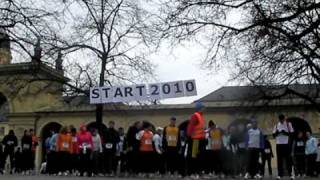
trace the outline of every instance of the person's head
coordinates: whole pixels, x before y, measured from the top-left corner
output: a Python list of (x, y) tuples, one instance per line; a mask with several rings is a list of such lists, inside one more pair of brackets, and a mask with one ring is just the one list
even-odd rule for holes
[(228, 129), (229, 133), (234, 133), (236, 131), (236, 127), (232, 125), (232, 127), (231, 125)]
[(211, 129), (217, 128), (216, 127), (215, 123), (211, 120), (208, 122), (208, 127)]
[(134, 126), (138, 129), (141, 129), (143, 127), (143, 123), (140, 121), (136, 121), (138, 122), (135, 122)]
[(170, 126), (175, 126), (176, 124), (176, 116), (175, 118), (174, 116), (170, 118)]
[(152, 127), (150, 123), (146, 122), (144, 122), (143, 125), (143, 129), (146, 130), (152, 131)]
[(98, 134), (98, 130), (96, 128), (92, 128), (92, 130), (91, 131), (93, 136), (96, 136)]
[(86, 132), (87, 130), (86, 126), (83, 124), (80, 126), (80, 131), (82, 132)]
[(30, 131), (26, 130), (24, 130), (24, 136), (29, 136), (30, 135)]
[(281, 113), (278, 117), (279, 120), (282, 124), (285, 120), (285, 116), (282, 114)]
[(77, 129), (75, 128), (71, 128), (71, 135), (74, 136), (76, 135), (77, 131)]
[(309, 139), (311, 136), (312, 135), (310, 131), (307, 131), (306, 133), (306, 137)]
[(118, 132), (120, 136), (124, 135), (124, 128), (120, 127), (118, 128)]
[(30, 129), (29, 132), (32, 137), (34, 134), (34, 129)]
[(113, 129), (115, 126), (115, 122), (113, 121), (109, 121), (109, 125), (108, 123), (110, 129), (111, 127)]
[(8, 134), (12, 136), (16, 135), (15, 134), (13, 130), (10, 130)]
[(303, 138), (303, 133), (304, 132), (300, 131), (298, 133), (298, 138)]
[(67, 126), (63, 126), (60, 131), (60, 134), (67, 134), (68, 132), (68, 127)]
[(253, 129), (257, 129), (258, 128), (258, 124), (257, 120), (253, 119), (254, 120), (251, 120), (252, 127)]
[(197, 112), (203, 112), (205, 110), (205, 106), (204, 105), (201, 101), (197, 101), (195, 104), (195, 108)]
[(156, 128), (156, 133), (160, 135), (162, 134), (163, 130), (163, 128), (159, 127)]

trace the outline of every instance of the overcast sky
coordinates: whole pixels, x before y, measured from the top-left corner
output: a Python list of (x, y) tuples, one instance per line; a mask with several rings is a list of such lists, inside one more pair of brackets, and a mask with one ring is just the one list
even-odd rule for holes
[(161, 82), (180, 80), (184, 80), (195, 79), (196, 81), (198, 96), (177, 98), (162, 100), (161, 102), (165, 104), (190, 103), (206, 95), (223, 86), (230, 85), (234, 83), (229, 81), (230, 77), (229, 72), (227, 67), (222, 68), (217, 71), (215, 70), (210, 70), (201, 68), (201, 61), (204, 57), (200, 57), (205, 55), (205, 51), (195, 44), (190, 43), (182, 48), (181, 46), (173, 49), (166, 47), (162, 47), (160, 51), (156, 54), (151, 57), (152, 61), (157, 65), (155, 74), (157, 75), (157, 79)]

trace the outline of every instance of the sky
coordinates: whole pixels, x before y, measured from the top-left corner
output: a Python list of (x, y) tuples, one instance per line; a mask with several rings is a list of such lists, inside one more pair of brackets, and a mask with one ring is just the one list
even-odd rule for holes
[(202, 69), (201, 64), (201, 60), (203, 60), (202, 56), (204, 55), (205, 51), (195, 44), (190, 43), (182, 47), (182, 46), (177, 47), (173, 49), (166, 47), (162, 47), (157, 54), (154, 54), (151, 58), (152, 62), (156, 65), (155, 74), (158, 81), (163, 82), (180, 80), (184, 80), (195, 79), (197, 88), (197, 96), (175, 98), (162, 100), (161, 103), (166, 104), (183, 104), (190, 103), (218, 89), (223, 86), (232, 85), (230, 84), (234, 83), (229, 81), (230, 77), (228, 67), (224, 67), (217, 70)]

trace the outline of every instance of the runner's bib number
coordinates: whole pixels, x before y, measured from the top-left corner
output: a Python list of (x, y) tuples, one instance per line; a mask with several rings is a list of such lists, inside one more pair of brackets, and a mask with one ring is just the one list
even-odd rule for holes
[(30, 147), (30, 145), (28, 144), (23, 144), (23, 149), (29, 149)]
[(177, 140), (176, 136), (168, 136), (168, 141), (177, 141)]
[(69, 148), (69, 143), (65, 142), (62, 143), (63, 148)]
[(145, 140), (145, 144), (149, 145), (153, 143), (152, 142), (151, 140)]
[(304, 146), (304, 143), (302, 142), (297, 142), (297, 146), (302, 147), (300, 146)]
[(106, 149), (112, 149), (113, 145), (112, 143), (109, 143), (105, 144)]
[(272, 150), (268, 149), (263, 150), (266, 152), (264, 153), (268, 153), (268, 154), (272, 152), (270, 151)]

